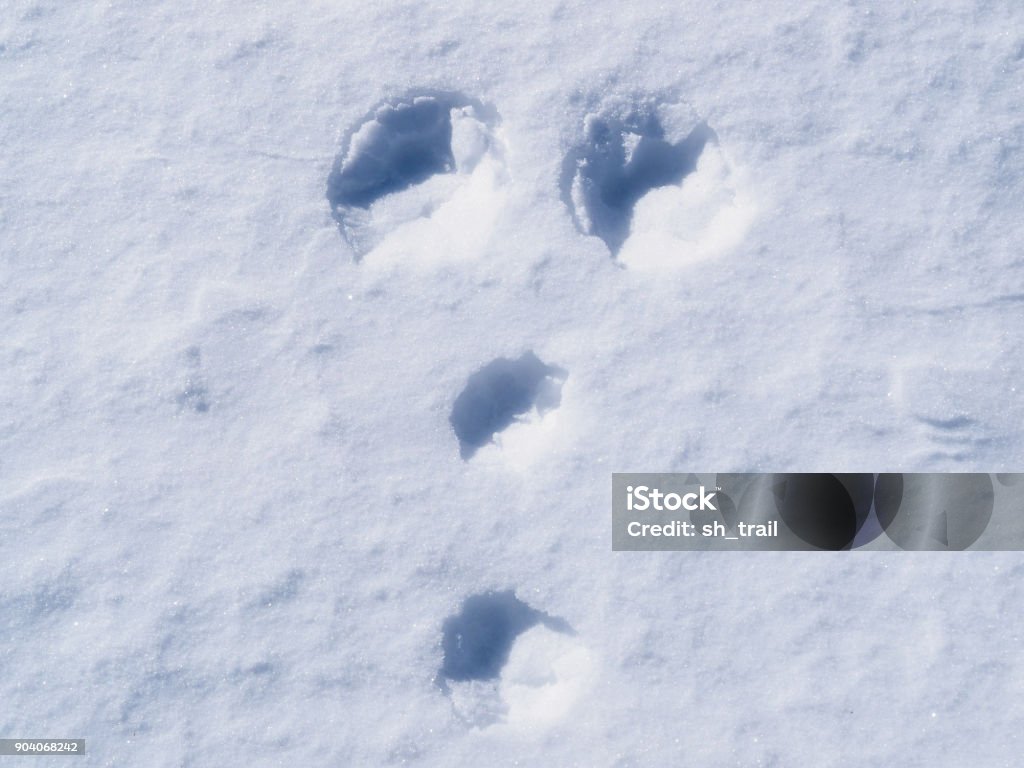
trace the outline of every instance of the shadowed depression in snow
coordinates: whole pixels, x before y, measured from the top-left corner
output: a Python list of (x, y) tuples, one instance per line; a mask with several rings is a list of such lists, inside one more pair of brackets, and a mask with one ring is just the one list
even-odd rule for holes
[(468, 597), (463, 603), (461, 611), (445, 620), (442, 629), (442, 648), (444, 656), (439, 678), (442, 686), (448, 681), (486, 680), (497, 678), (507, 661), (515, 638), (539, 623), (556, 632), (572, 634), (572, 630), (567, 622), (534, 609), (517, 598), (512, 590), (498, 592), (489, 592)]
[[(391, 201), (439, 176), (468, 175), (480, 158), (473, 150), (485, 152), (491, 149), (491, 128), (499, 121), (495, 110), (468, 96), (456, 92), (417, 91), (378, 105), (350, 129), (327, 180), (326, 197), (339, 230), (355, 252), (357, 260), (378, 245), (387, 232), (411, 220), (429, 216), (446, 197), (437, 198), (437, 190), (420, 199), (388, 208), (385, 199)], [(382, 212), (378, 203), (386, 205)]]
[(450, 108), (459, 105), (454, 97), (422, 96), (406, 101), (382, 105), (352, 134), (347, 153), (339, 158), (328, 180), (327, 197), (334, 211), (341, 207), (367, 207), (379, 198), (422, 182), (434, 174), (451, 172), (455, 167), (451, 147), (452, 130)]
[(491, 441), (494, 435), (512, 424), (517, 416), (524, 414), (535, 407), (541, 414), (560, 405), (561, 387), (568, 373), (558, 367), (545, 365), (534, 353), (528, 351), (516, 360), (498, 358), (470, 376), (464, 389), (455, 400), (449, 421), (460, 443), (460, 456), (467, 460), (479, 449)]
[(580, 231), (601, 237), (614, 256), (629, 236), (634, 206), (646, 193), (656, 188), (679, 183), (696, 168), (697, 162), (706, 144), (716, 139), (714, 132), (704, 123), (694, 128), (684, 140), (674, 143), (665, 138), (664, 128), (655, 114), (639, 110), (622, 119), (610, 117), (593, 117), (588, 121), (584, 143), (566, 156), (561, 181), (563, 200), (572, 212)]

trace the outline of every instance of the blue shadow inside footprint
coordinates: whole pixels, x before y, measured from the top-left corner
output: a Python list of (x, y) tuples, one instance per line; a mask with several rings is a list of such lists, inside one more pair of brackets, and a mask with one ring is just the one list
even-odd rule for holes
[(442, 630), (443, 663), (440, 670), (439, 683), (445, 689), (447, 681), (487, 680), (497, 678), (508, 659), (516, 637), (539, 623), (557, 632), (572, 634), (572, 629), (567, 622), (534, 609), (517, 598), (512, 590), (499, 592), (489, 592), (468, 597), (464, 602), (460, 612), (445, 620)]
[(596, 118), (590, 121), (584, 143), (565, 158), (561, 182), (563, 199), (575, 216), (578, 227), (584, 232), (599, 236), (615, 256), (628, 238), (635, 204), (647, 193), (656, 188), (679, 183), (696, 168), (697, 162), (707, 143), (715, 140), (715, 133), (705, 124), (700, 124), (684, 139), (675, 143), (668, 141), (660, 121), (654, 114), (634, 113), (624, 119)]
[(328, 179), (327, 196), (333, 210), (346, 207), (368, 208), (377, 199), (421, 183), (435, 174), (451, 172), (455, 167), (451, 147), (452, 127), (450, 111), (455, 100), (434, 96), (423, 96), (404, 102), (383, 105), (353, 134), (345, 157), (339, 157)]
[(461, 458), (467, 459), (493, 439), (494, 435), (512, 424), (516, 417), (535, 407), (542, 413), (559, 405), (561, 385), (568, 374), (562, 369), (546, 365), (532, 352), (528, 351), (516, 360), (498, 358), (469, 376), (465, 387), (455, 400), (450, 418), (450, 422), (459, 441)]

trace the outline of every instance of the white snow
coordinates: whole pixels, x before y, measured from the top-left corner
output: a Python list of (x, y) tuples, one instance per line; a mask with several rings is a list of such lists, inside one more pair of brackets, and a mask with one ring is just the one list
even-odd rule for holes
[(636, 203), (631, 228), (633, 233), (626, 241), (618, 255), (619, 260), (630, 268), (662, 271), (678, 267), (690, 268), (696, 263), (725, 253), (739, 245), (756, 217), (757, 205), (751, 193), (718, 147), (710, 144), (701, 154), (696, 169), (677, 186), (654, 188)]
[[(85, 737), (84, 766), (550, 765), (607, 766), (1018, 766), (1022, 731), (1024, 565), (1018, 553), (612, 553), (609, 473), (632, 471), (1020, 471), (1024, 172), (1024, 6), (1016, 2), (609, 3), (99, 3), (10, 0), (0, 15), (0, 361), (0, 737)], [(701, 123), (714, 132), (690, 173), (640, 195), (617, 254), (573, 210), (574, 152), (587, 145), (587, 124), (615, 107), (660, 109), (665, 143), (676, 148)], [(328, 179), (376, 109), (427, 93), (450, 94), (451, 168), (352, 211), (363, 238), (346, 238), (327, 198)], [(529, 352), (566, 373), (558, 408), (526, 414), (465, 460), (450, 422), (454, 400), (483, 365)], [(441, 686), (443, 624), (472, 596), (507, 591), (572, 631), (537, 623), (516, 635), (498, 676)]]
[(502, 674), (501, 692), (508, 708), (505, 721), (513, 729), (537, 732), (563, 721), (571, 715), (577, 702), (586, 694), (591, 681), (594, 664), (586, 647), (574, 639), (541, 626), (537, 626), (523, 634), (515, 644)]

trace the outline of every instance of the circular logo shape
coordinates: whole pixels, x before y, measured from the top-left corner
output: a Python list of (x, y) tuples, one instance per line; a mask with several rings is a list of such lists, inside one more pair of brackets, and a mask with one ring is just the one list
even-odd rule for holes
[(858, 533), (868, 518), (871, 509), (873, 474), (853, 473), (849, 474), (776, 474), (773, 478), (773, 491), (777, 508), (784, 523), (798, 537), (815, 548), (825, 550), (839, 550), (850, 549)]
[(964, 550), (977, 541), (991, 520), (994, 504), (994, 486), (988, 474), (964, 474), (942, 475), (935, 474), (907, 475), (892, 473), (879, 475), (875, 489), (875, 505), (879, 522), (891, 540), (905, 550)]

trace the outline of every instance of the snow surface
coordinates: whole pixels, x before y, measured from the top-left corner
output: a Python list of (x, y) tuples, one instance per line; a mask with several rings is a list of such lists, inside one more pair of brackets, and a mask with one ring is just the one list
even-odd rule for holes
[[(251, 3), (7, 2), (0, 17), (0, 360), (0, 737), (86, 737), (88, 753), (76, 766), (571, 765), (588, 766), (1018, 766), (1023, 745), (1022, 560), (1018, 553), (611, 553), (609, 493), (611, 471), (1020, 471), (1024, 284), (1024, 7), (1016, 0), (861, 2)], [(703, 122), (715, 135), (680, 181), (652, 187), (623, 211), (630, 228), (618, 254), (588, 228), (565, 189), (566, 158), (587, 155), (588, 126), (632, 108), (655, 110), (672, 146)], [(345, 237), (326, 189), (352, 141), (376, 109), (433, 93), (458, 94), (448, 170), (368, 206), (365, 253)], [(558, 408), (530, 411), (464, 460), (451, 423), (453, 404), (475, 372), (528, 353), (564, 374)], [(444, 627), (472, 599), (508, 594), (557, 624), (514, 625), (488, 646), (499, 674), (445, 684)], [(622, 138), (624, 164), (645, 150), (636, 132)]]

